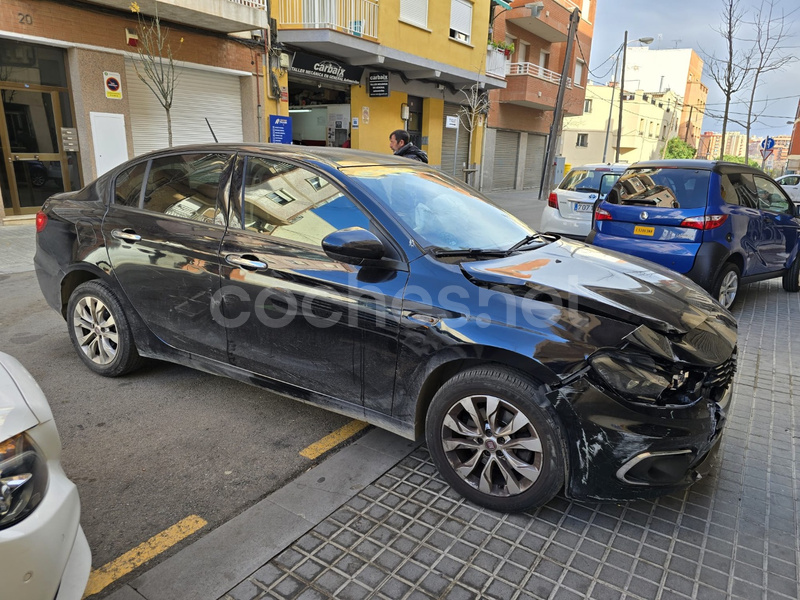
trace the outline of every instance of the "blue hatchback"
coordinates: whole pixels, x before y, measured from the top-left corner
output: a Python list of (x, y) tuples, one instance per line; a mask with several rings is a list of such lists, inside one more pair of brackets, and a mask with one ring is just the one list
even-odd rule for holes
[(779, 185), (758, 169), (735, 163), (698, 160), (663, 160), (636, 163), (629, 167), (604, 200), (596, 205), (592, 231), (586, 241), (597, 246), (644, 258), (686, 275), (702, 287), (728, 309), (735, 301), (741, 284), (782, 276), (784, 289), (796, 293), (800, 287), (800, 263), (797, 259), (800, 223), (795, 206)]

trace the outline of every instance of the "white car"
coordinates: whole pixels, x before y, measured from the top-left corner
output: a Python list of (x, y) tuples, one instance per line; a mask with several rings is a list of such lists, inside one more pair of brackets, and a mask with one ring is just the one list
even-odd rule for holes
[(789, 174), (777, 178), (775, 181), (780, 184), (782, 188), (786, 191), (792, 201), (797, 204), (800, 204), (800, 174)]
[(0, 597), (17, 600), (79, 600), (83, 595), (91, 568), (91, 556), (88, 543), (79, 522), (80, 502), (75, 484), (67, 478), (60, 463), (61, 443), (51, 410), (43, 393), (33, 378), (15, 358), (0, 352)]
[(547, 207), (543, 210), (539, 230), (548, 233), (555, 233), (568, 237), (582, 240), (590, 233), (594, 206), (598, 198), (603, 198), (627, 168), (628, 164), (594, 164), (581, 166), (571, 169), (558, 186), (549, 194)]

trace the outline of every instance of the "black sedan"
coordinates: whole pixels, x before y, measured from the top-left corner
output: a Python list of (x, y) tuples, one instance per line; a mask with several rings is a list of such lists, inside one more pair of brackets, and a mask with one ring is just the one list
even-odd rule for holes
[(396, 157), (344, 150), (267, 145), (205, 145), (172, 149), (141, 156), (109, 172), (80, 191), (51, 197), (37, 217), (36, 271), (44, 297), (64, 317), (77, 354), (93, 372), (119, 377), (137, 368), (145, 357), (170, 361), (245, 381), (377, 425), (413, 440), (422, 434), (443, 477), (463, 496), (492, 510), (515, 511), (546, 503), (562, 488), (572, 498), (621, 499), (659, 495), (689, 486), (707, 467), (720, 439), (736, 366), (736, 324), (732, 316), (691, 281), (651, 263), (535, 232), (464, 185), (431, 168)]

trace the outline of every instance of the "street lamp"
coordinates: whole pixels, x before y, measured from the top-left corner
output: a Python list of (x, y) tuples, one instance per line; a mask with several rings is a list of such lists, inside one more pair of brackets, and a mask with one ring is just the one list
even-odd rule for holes
[[(626, 64), (626, 53), (628, 42), (628, 32), (626, 29), (624, 36), (624, 41), (622, 47), (622, 70), (620, 80), (620, 97), (618, 121), (617, 142), (615, 156), (615, 162), (619, 162), (619, 158), (621, 142), (621, 137), (623, 114), (624, 88), (624, 83)], [(653, 42), (655, 38), (649, 37), (643, 37), (634, 41), (647, 45)]]

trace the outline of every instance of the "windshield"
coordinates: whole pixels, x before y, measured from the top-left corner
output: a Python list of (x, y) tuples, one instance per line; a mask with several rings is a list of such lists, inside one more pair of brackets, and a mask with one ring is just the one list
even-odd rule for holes
[(476, 191), (438, 173), (413, 167), (371, 165), (363, 167), (349, 167), (342, 169), (349, 175), (371, 190), (413, 235), (417, 243), (424, 249), (432, 248), (445, 250), (494, 249), (506, 250), (534, 231), (527, 225), (503, 210), (491, 204)]

